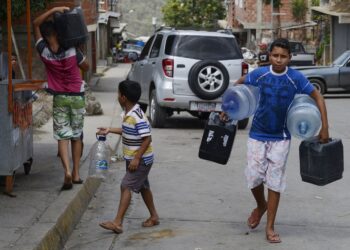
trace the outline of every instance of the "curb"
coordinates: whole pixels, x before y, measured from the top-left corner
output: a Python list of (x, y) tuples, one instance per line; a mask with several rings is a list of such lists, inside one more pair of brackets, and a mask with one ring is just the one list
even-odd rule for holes
[(89, 160), (89, 155), (86, 155), (82, 161), (80, 170), (81, 172), (81, 176), (86, 179), (82, 185), (74, 185), (72, 190), (66, 191), (62, 191), (46, 210), (22, 236), (13, 248), (11, 247), (12, 250), (59, 250), (63, 249), (65, 244), (79, 221), (87, 209), (88, 205), (100, 186), (102, 181), (101, 179), (88, 176)]
[(82, 216), (86, 210), (90, 201), (99, 187), (101, 183), (101, 179), (96, 178), (88, 177), (80, 189), (69, 203), (63, 213), (59, 217), (57, 221), (45, 235), (39, 243), (34, 249), (37, 250), (58, 250), (63, 248), (70, 235), (74, 229), (75, 225), (79, 222)]

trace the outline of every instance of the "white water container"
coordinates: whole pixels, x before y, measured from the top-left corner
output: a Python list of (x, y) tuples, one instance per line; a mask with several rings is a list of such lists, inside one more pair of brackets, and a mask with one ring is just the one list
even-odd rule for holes
[(228, 88), (225, 92), (222, 98), (222, 110), (227, 114), (230, 119), (235, 120), (241, 120), (249, 117), (254, 114), (257, 108), (259, 100), (259, 90), (256, 86), (241, 84), (239, 84)]
[(316, 135), (319, 130), (321, 126), (321, 117), (320, 112), (314, 100), (309, 96), (304, 94), (296, 95), (289, 109), (287, 116), (287, 127), (292, 136), (301, 139), (307, 139), (312, 137)]

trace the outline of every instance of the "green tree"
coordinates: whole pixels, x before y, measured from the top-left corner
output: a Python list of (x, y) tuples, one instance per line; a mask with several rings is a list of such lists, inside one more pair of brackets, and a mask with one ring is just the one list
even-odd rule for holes
[(164, 20), (167, 25), (174, 27), (188, 27), (209, 28), (213, 28), (217, 26), (217, 21), (224, 18), (225, 14), (225, 9), (222, 1), (214, 0), (168, 0), (162, 9), (164, 16)]
[(295, 20), (296, 21), (300, 23), (303, 23), (305, 20), (306, 15), (307, 11), (307, 4), (305, 0), (293, 0), (292, 3), (292, 13)]
[(312, 0), (311, 3), (312, 6), (319, 6), (320, 4), (320, 0)]
[[(21, 16), (25, 13), (26, 9), (26, 1), (22, 0), (13, 0), (11, 1), (12, 5), (12, 18), (20, 17)], [(31, 13), (41, 10), (45, 8), (48, 3), (52, 2), (52, 0), (32, 0), (30, 1), (31, 7)], [(0, 9), (0, 20), (5, 20), (7, 17), (7, 5), (5, 0), (1, 0)]]

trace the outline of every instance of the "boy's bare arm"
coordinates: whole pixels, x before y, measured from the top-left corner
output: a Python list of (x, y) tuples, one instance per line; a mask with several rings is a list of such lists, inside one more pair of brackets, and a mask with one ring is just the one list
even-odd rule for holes
[(136, 158), (141, 159), (141, 158), (146, 151), (151, 142), (152, 141), (151, 136), (147, 136), (147, 137), (142, 138), (143, 140), (139, 149), (137, 152), (137, 153), (134, 158)]
[(321, 114), (322, 125), (321, 129), (319, 133), (319, 138), (321, 141), (322, 142), (328, 142), (329, 138), (328, 123), (327, 113), (326, 106), (324, 100), (324, 99), (320, 93), (316, 90), (314, 90), (310, 95), (315, 101), (318, 107)]
[(95, 134), (102, 135), (107, 135), (108, 133), (112, 133), (121, 135), (122, 133), (122, 128), (113, 128), (103, 127), (99, 127), (97, 133)]
[(34, 35), (36, 40), (37, 40), (42, 37), (40, 30), (40, 25), (50, 16), (54, 13), (57, 12), (62, 12), (65, 10), (69, 10), (69, 7), (61, 6), (63, 7), (55, 7), (45, 12), (36, 18), (35, 18), (33, 22), (34, 30)]
[(89, 69), (89, 64), (86, 58), (85, 59), (82, 63), (79, 64), (79, 68), (84, 71), (88, 71)]
[(236, 84), (243, 84), (245, 80), (246, 76), (247, 75), (244, 75), (240, 77), (235, 83)]
[(141, 139), (143, 140), (141, 144), (141, 145), (133, 159), (130, 163), (128, 167), (129, 170), (131, 171), (135, 171), (138, 167), (141, 159), (143, 155), (146, 151), (151, 142), (152, 141), (151, 136), (148, 136)]

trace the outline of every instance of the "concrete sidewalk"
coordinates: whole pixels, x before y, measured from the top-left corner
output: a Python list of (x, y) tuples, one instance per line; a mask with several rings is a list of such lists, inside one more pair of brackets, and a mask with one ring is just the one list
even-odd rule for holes
[[(120, 108), (116, 98), (118, 82), (125, 78), (130, 66), (126, 64), (119, 64), (110, 68), (98, 79), (92, 79), (89, 84), (97, 100), (101, 102), (104, 114), (97, 116), (86, 116), (84, 131), (84, 149), (81, 167), (81, 177), (85, 180), (83, 185), (75, 185), (71, 191), (60, 191), (63, 180), (63, 171), (60, 160), (57, 156), (57, 143), (52, 136), (52, 119), (42, 127), (33, 131), (33, 148), (34, 148), (32, 169), (29, 175), (25, 175), (22, 168), (16, 172), (14, 187), (14, 193), (18, 196), (14, 199), (4, 195), (0, 195), (0, 249), (16, 249), (20, 250), (33, 249), (62, 249), (67, 239), (100, 185), (100, 180), (88, 178), (89, 156), (90, 148), (96, 140), (95, 136), (96, 128), (100, 126), (117, 126), (120, 122)], [(115, 148), (119, 138), (115, 136), (107, 139), (111, 147)]]

